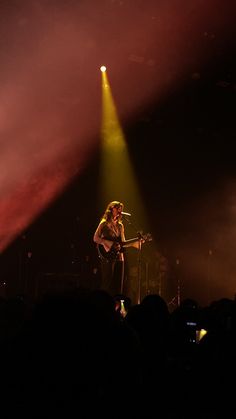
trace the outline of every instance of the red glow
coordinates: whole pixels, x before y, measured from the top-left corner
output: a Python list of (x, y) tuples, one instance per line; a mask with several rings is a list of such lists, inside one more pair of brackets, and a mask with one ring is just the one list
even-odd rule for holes
[(0, 109), (1, 152), (0, 157), (0, 189), (1, 193), (0, 210), (0, 252), (63, 190), (74, 175), (78, 174), (97, 145), (101, 113), (99, 64), (103, 61), (107, 63), (121, 116), (127, 118), (148, 103), (169, 93), (183, 75), (199, 72), (202, 64), (213, 51), (214, 38), (203, 35), (217, 33), (218, 37), (227, 34), (231, 17), (227, 11), (220, 10), (221, 0), (201, 2), (194, 0), (179, 8), (179, 1), (170, 3), (151, 1), (109, 2), (101, 0), (97, 8), (92, 1), (65, 4), (60, 2), (56, 5), (48, 6), (42, 2), (25, 2), (10, 8), (2, 2), (1, 17), (1, 37), (0, 60), (1, 64)]

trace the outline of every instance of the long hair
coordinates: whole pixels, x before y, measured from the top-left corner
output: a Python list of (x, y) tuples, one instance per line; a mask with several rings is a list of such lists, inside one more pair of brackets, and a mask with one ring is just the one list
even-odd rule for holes
[(120, 208), (121, 206), (121, 209), (123, 212), (124, 204), (119, 201), (111, 201), (107, 206), (107, 207), (102, 217), (102, 219), (107, 220), (105, 221), (110, 221), (112, 217), (112, 210), (115, 206), (115, 208)]

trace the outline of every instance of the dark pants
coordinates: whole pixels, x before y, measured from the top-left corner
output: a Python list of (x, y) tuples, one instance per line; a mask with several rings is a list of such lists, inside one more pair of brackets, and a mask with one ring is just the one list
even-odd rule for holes
[(123, 289), (124, 267), (124, 263), (123, 261), (111, 260), (102, 260), (101, 263), (101, 267), (102, 279), (101, 288), (106, 291), (111, 295), (114, 296), (118, 294), (122, 294), (123, 293)]

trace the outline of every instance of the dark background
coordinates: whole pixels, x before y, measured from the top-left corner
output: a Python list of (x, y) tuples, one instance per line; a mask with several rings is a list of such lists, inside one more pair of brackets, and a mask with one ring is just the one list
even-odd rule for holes
[[(162, 99), (153, 97), (149, 104), (143, 103), (127, 118), (121, 113), (123, 127), (154, 241), (143, 248), (143, 261), (148, 264), (151, 291), (159, 291), (161, 273), (163, 295), (169, 302), (176, 295), (178, 278), (181, 282), (181, 297), (196, 298), (202, 305), (221, 297), (234, 298), (236, 291), (236, 202), (235, 187), (236, 183), (235, 150), (235, 102), (236, 88), (235, 37), (232, 29), (228, 28), (227, 37), (202, 30), (199, 24), (199, 32), (206, 42), (204, 54), (208, 58), (204, 63), (192, 59), (191, 71), (182, 72), (177, 83)], [(77, 280), (84, 285), (95, 286), (99, 281), (97, 256), (92, 237), (100, 216), (98, 190), (99, 150), (95, 149), (82, 173), (70, 183), (64, 193), (30, 225), (18, 237), (1, 255), (1, 276), (2, 290), (10, 294), (27, 291), (34, 292), (38, 278), (48, 279), (48, 273), (53, 274), (57, 281)], [(112, 77), (112, 70), (110, 76), (114, 84), (114, 95), (119, 107), (120, 87)], [(127, 65), (131, 73), (140, 65), (130, 60)], [(131, 253), (131, 265), (135, 266), (137, 257)], [(127, 227), (128, 237), (133, 232)], [(156, 72), (152, 69), (151, 76)]]

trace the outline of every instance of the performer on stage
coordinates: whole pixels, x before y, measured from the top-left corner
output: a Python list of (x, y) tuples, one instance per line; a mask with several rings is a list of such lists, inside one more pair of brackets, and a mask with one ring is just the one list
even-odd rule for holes
[(94, 236), (94, 241), (97, 245), (99, 255), (101, 262), (101, 267), (102, 281), (101, 288), (107, 291), (110, 295), (114, 296), (123, 293), (124, 271), (124, 254), (120, 243), (125, 242), (125, 234), (124, 225), (122, 222), (122, 213), (124, 205), (118, 201), (113, 201), (108, 204), (96, 230)]
[(99, 255), (101, 262), (101, 267), (102, 281), (101, 288), (105, 290), (113, 296), (124, 293), (124, 248), (130, 247), (134, 247), (137, 249), (141, 249), (141, 244), (150, 240), (150, 235), (145, 236), (137, 231), (137, 237), (127, 240), (125, 238), (125, 229), (122, 220), (122, 216), (131, 216), (131, 214), (123, 212), (124, 204), (118, 201), (113, 201), (108, 204), (104, 214), (99, 223), (94, 235), (94, 241), (97, 245)]

